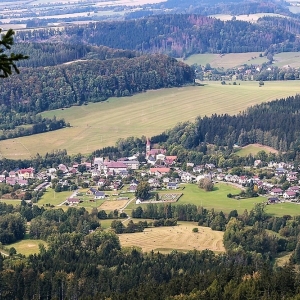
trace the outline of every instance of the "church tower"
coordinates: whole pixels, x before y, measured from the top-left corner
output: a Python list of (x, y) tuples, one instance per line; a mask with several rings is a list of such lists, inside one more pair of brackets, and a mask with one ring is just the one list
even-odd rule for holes
[(146, 154), (150, 151), (151, 147), (151, 144), (149, 138), (147, 138), (146, 147)]

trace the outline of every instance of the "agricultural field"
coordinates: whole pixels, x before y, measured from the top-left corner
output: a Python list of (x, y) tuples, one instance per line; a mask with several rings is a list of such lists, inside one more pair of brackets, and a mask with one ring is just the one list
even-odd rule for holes
[(105, 200), (98, 208), (98, 210), (103, 210), (108, 211), (106, 212), (112, 211), (117, 209), (118, 210), (122, 209), (128, 202), (128, 200)]
[(222, 68), (227, 69), (239, 66), (245, 64), (261, 64), (268, 61), (266, 57), (259, 57), (260, 52), (249, 52), (245, 53), (231, 53), (223, 55), (215, 54), (195, 54), (190, 56), (183, 61), (187, 64), (190, 65), (196, 64), (204, 66), (208, 63), (214, 68)]
[(256, 14), (238, 15), (234, 16), (227, 14), (222, 14), (210, 15), (210, 17), (213, 17), (219, 19), (223, 21), (227, 21), (232, 20), (233, 17), (237, 18), (236, 19), (236, 20), (245, 21), (249, 22), (256, 23), (258, 19), (264, 17), (264, 16), (273, 17), (287, 17), (282, 15), (273, 13), (256, 13)]
[(44, 244), (42, 245), (47, 246), (47, 244), (46, 242), (42, 240), (25, 239), (12, 244), (6, 247), (9, 248), (13, 247), (16, 249), (17, 253), (20, 253), (27, 256), (31, 254), (39, 253), (39, 244)]
[[(254, 64), (260, 65), (268, 61), (266, 57), (258, 57), (262, 52), (250, 52), (246, 53), (231, 53), (222, 55), (216, 54), (193, 54), (183, 61), (189, 65), (197, 64), (204, 66), (209, 63), (213, 68), (227, 69), (237, 67), (245, 64), (249, 65)], [(300, 67), (300, 56), (299, 52), (285, 52), (281, 53), (274, 54), (273, 66), (284, 67), (290, 66), (291, 67)]]
[(252, 144), (245, 146), (236, 151), (235, 153), (239, 156), (244, 157), (242, 156), (247, 156), (250, 154), (254, 156), (255, 155), (260, 151), (264, 151), (267, 153), (273, 153), (277, 154), (278, 152), (276, 149), (266, 146), (258, 144)]
[[(168, 253), (174, 250), (185, 251), (194, 250), (203, 250), (207, 249), (218, 252), (224, 252), (225, 250), (223, 244), (223, 232), (217, 231), (213, 231), (207, 227), (199, 227), (196, 223), (188, 222), (179, 222), (177, 226), (169, 227), (147, 228), (143, 232), (137, 233), (120, 234), (119, 236), (120, 242), (122, 247), (131, 247), (133, 246), (141, 248), (143, 252), (158, 251), (162, 253)], [(194, 228), (198, 228), (199, 232), (195, 233), (191, 230)]]
[(42, 197), (38, 202), (39, 207), (40, 206), (49, 204), (52, 205), (56, 206), (64, 202), (67, 198), (71, 196), (73, 192), (67, 191), (59, 192), (59, 193), (50, 188), (48, 188)]
[(202, 86), (191, 86), (179, 88), (162, 89), (134, 95), (130, 97), (118, 98), (111, 98), (107, 101), (99, 103), (91, 103), (82, 106), (46, 112), (41, 115), (50, 117), (64, 118), (72, 127), (36, 135), (1, 141), (0, 146), (0, 156), (12, 159), (23, 159), (31, 157), (38, 153), (42, 155), (57, 149), (66, 149), (70, 155), (79, 153), (86, 154), (106, 146), (113, 146), (119, 138), (125, 138), (131, 136), (140, 137), (144, 135), (150, 137), (171, 128), (179, 122), (192, 121), (198, 116), (227, 113), (236, 114), (250, 106), (275, 99), (294, 95), (299, 92), (299, 81), (266, 82), (263, 87), (259, 88), (258, 82), (244, 81), (237, 85), (222, 85), (218, 82), (209, 82)]

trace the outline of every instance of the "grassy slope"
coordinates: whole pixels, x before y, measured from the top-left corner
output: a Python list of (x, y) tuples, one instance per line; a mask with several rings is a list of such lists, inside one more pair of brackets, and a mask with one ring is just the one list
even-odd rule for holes
[(188, 120), (192, 121), (198, 116), (226, 113), (233, 114), (237, 113), (252, 105), (295, 94), (299, 92), (299, 83), (296, 81), (268, 82), (260, 89), (257, 82), (241, 82), (240, 86), (227, 85), (223, 86), (218, 82), (210, 82), (204, 86), (164, 89), (148, 92), (125, 98), (112, 98), (105, 102), (67, 109), (45, 112), (43, 116), (51, 117), (55, 115), (59, 118), (64, 118), (71, 123), (72, 127), (52, 132), (15, 139), (0, 141), (0, 153), (3, 157), (16, 159), (29, 157), (38, 153), (42, 154), (57, 149), (67, 149), (69, 154), (84, 153), (89, 153), (96, 149), (115, 144), (118, 139), (133, 136), (139, 137), (143, 135), (150, 136), (160, 133), (166, 129), (173, 127), (176, 123)]
[[(208, 62), (213, 68), (222, 68), (226, 69), (235, 67), (240, 66), (246, 64), (250, 65), (253, 64), (261, 64), (268, 61), (266, 57), (259, 57), (260, 52), (250, 52), (246, 53), (237, 53), (225, 54), (223, 57), (218, 54), (198, 54), (192, 55), (183, 61), (190, 65), (197, 63), (199, 65), (205, 66)], [(300, 67), (300, 56), (299, 52), (285, 52), (283, 53), (279, 53), (274, 55), (274, 59), (273, 66), (283, 67), (288, 65), (292, 67)]]
[(264, 151), (267, 153), (278, 153), (278, 151), (273, 148), (266, 146), (255, 144), (250, 144), (252, 145), (248, 145), (242, 148), (237, 151), (236, 152), (237, 155), (243, 157), (243, 156), (247, 156), (250, 154), (255, 155), (260, 151)]
[(265, 57), (260, 58), (259, 56), (260, 52), (250, 52), (246, 53), (237, 53), (225, 54), (223, 57), (218, 54), (198, 54), (192, 55), (183, 61), (190, 65), (197, 63), (199, 65), (205, 65), (208, 63), (215, 68), (222, 68), (226, 69), (231, 68), (245, 64), (260, 64), (268, 61)]

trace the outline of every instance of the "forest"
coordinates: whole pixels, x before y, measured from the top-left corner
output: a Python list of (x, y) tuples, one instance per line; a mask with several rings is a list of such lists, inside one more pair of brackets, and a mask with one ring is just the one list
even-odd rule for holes
[(118, 97), (127, 96), (150, 89), (157, 89), (166, 87), (179, 86), (187, 84), (193, 84), (194, 80), (194, 71), (187, 65), (167, 56), (159, 54), (148, 55), (130, 58), (118, 58), (102, 60), (92, 60), (82, 61), (45, 68), (41, 67), (37, 68), (23, 68), (21, 74), (12, 76), (9, 80), (5, 80), (0, 87), (1, 108), (5, 109), (9, 108), (13, 111), (19, 113), (38, 112), (84, 104), (86, 102), (99, 102), (113, 96)]
[(300, 96), (296, 95), (284, 99), (280, 99), (250, 107), (245, 111), (233, 116), (225, 115), (217, 115), (198, 117), (195, 123), (187, 123), (179, 124), (174, 128), (164, 133), (160, 136), (155, 137), (155, 141), (164, 142), (169, 146), (173, 144), (180, 145), (187, 149), (200, 149), (203, 144), (213, 144), (217, 146), (225, 146), (232, 150), (234, 144), (241, 146), (253, 143), (258, 143), (270, 146), (283, 152), (296, 149), (299, 144), (299, 104)]
[[(215, 230), (223, 230), (226, 253), (217, 254), (207, 250), (201, 252), (193, 251), (182, 253), (175, 250), (165, 255), (158, 252), (141, 253), (137, 248), (121, 248), (118, 236), (113, 231), (101, 230), (101, 222), (98, 218), (99, 213), (95, 207), (90, 214), (83, 208), (70, 208), (66, 211), (62, 210), (47, 210), (30, 205), (23, 201), (20, 206), (1, 204), (0, 227), (0, 236), (21, 232), (16, 238), (21, 240), (26, 220), (31, 220), (30, 231), (31, 237), (47, 240), (47, 247), (40, 244), (39, 253), (26, 257), (11, 251), (8, 257), (0, 256), (0, 289), (1, 299), (173, 299), (246, 299), (250, 297), (257, 299), (299, 299), (299, 275), (295, 270), (295, 264), (300, 263), (300, 245), (297, 241), (297, 234), (300, 228), (300, 217), (273, 217), (265, 213), (263, 204), (257, 204), (248, 214), (247, 210), (240, 216), (235, 210), (226, 215), (199, 207), (188, 205), (177, 207), (169, 205), (148, 205), (145, 210), (140, 207), (133, 211), (134, 217), (150, 217), (168, 221), (173, 215), (176, 219), (187, 219), (212, 227), (216, 224)], [(292, 251), (291, 262), (281, 268), (276, 265), (274, 258), (282, 251)], [(151, 226), (145, 222), (139, 222), (137, 229), (132, 221), (128, 226), (129, 232), (142, 231), (144, 226)], [(117, 229), (121, 221), (113, 221), (112, 227)]]
[(68, 26), (61, 30), (54, 29), (48, 29), (26, 30), (18, 32), (16, 39), (17, 42), (51, 41), (62, 42), (72, 44), (80, 44), (85, 43), (96, 46), (103, 45), (108, 47), (140, 51), (144, 53), (162, 53), (170, 55), (174, 57), (186, 57), (192, 54), (199, 53), (227, 53), (260, 51), (264, 51), (274, 44), (282, 44), (283, 50), (286, 44), (292, 44), (295, 52), (300, 46), (295, 34), (290, 32), (285, 28), (278, 26), (274, 23), (272, 25), (265, 22), (261, 25), (247, 22), (234, 20), (225, 22), (214, 18), (193, 14), (175, 14), (173, 15), (159, 15), (133, 20), (91, 23), (87, 25)]

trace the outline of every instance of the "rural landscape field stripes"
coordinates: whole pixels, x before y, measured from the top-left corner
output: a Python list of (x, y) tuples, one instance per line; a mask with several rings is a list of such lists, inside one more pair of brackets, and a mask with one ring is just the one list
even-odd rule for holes
[(131, 136), (139, 137), (156, 135), (172, 127), (179, 122), (192, 121), (198, 116), (209, 116), (213, 114), (236, 114), (253, 105), (299, 93), (300, 89), (298, 81), (266, 82), (263, 87), (259, 87), (258, 82), (251, 82), (241, 81), (234, 85), (230, 84), (222, 85), (218, 82), (209, 82), (203, 86), (192, 86), (151, 91), (130, 97), (118, 98), (111, 98), (107, 101), (52, 111), (44, 112), (42, 116), (63, 118), (70, 123), (71, 127), (56, 131), (14, 139), (0, 141), (0, 151), (1, 157), (12, 158), (27, 158), (33, 156), (37, 153), (42, 154), (58, 149), (66, 149), (69, 154), (90, 153), (94, 150), (114, 145), (119, 138), (125, 138)]

